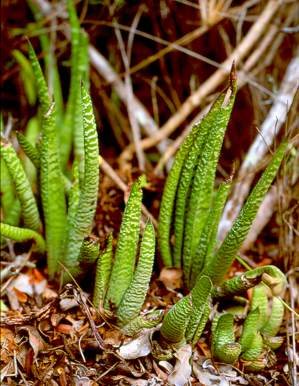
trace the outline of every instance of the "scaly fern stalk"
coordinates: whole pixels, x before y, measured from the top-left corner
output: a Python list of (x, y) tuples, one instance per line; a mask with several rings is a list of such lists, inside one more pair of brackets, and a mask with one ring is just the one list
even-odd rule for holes
[[(86, 82), (87, 78), (89, 81), (88, 72), (88, 45), (89, 41), (88, 36), (84, 31), (80, 31), (79, 51), (76, 66), (78, 66), (78, 70), (82, 81), (87, 91), (89, 82)], [(77, 115), (73, 123), (74, 148), (75, 157), (79, 162), (79, 166), (80, 164), (79, 170), (84, 170), (84, 142), (83, 127), (82, 120), (80, 120), (80, 115)]]
[(217, 231), (220, 218), (228, 195), (229, 190), (231, 186), (231, 182), (229, 181), (220, 185), (216, 193), (211, 206), (205, 225), (202, 232), (200, 236), (200, 240), (197, 247), (195, 255), (192, 260), (191, 272), (190, 287), (192, 288), (196, 280), (204, 265), (205, 260), (209, 260), (213, 253), (216, 246), (217, 240)]
[(284, 274), (275, 266), (268, 265), (270, 266), (262, 266), (249, 271), (247, 271), (242, 274), (224, 282), (221, 286), (215, 286), (213, 290), (213, 295), (214, 299), (219, 299), (225, 297), (230, 297), (236, 295), (242, 294), (247, 290), (257, 285), (263, 281), (271, 288), (272, 292), (276, 295), (280, 295), (283, 291), (285, 287), (286, 283), (286, 279)]
[[(79, 272), (78, 258), (81, 245), (85, 237), (87, 237), (91, 231), (92, 223), (95, 213), (97, 201), (99, 181), (98, 158), (99, 150), (98, 137), (91, 99), (84, 87), (82, 85), (82, 107), (83, 115), (84, 137), (84, 150), (85, 154), (84, 167), (84, 179), (80, 194), (79, 203), (73, 228), (71, 229), (66, 252), (64, 263), (71, 273), (76, 276)], [(68, 280), (70, 279), (67, 275), (64, 280)]]
[(66, 208), (64, 190), (64, 185), (62, 177), (62, 172), (60, 168), (60, 163), (56, 130), (56, 122), (54, 106), (51, 103), (46, 82), (32, 46), (29, 43), (29, 54), (36, 81), (42, 116), (42, 123), (41, 127), (42, 133), (42, 139), (40, 149), (40, 176), (41, 194), (45, 223), (47, 250), (48, 265), (49, 275), (53, 277), (57, 270), (58, 260), (62, 258), (63, 254), (63, 245), (65, 230)]
[(5, 143), (2, 139), (1, 144), (1, 156), (4, 160), (11, 177), (14, 182), (17, 194), (21, 204), (22, 215), (24, 222), (25, 227), (37, 231), (41, 230), (41, 224), (38, 211), (37, 204), (32, 191), (31, 187), (24, 170), (22, 165), (14, 149), (11, 144)]
[[(10, 211), (14, 204), (16, 199), (15, 194), (15, 190), (13, 182), (5, 162), (1, 161), (1, 158), (0, 161), (0, 182), (1, 180), (0, 189), (0, 193), (1, 207), (3, 212), (1, 214), (5, 220), (8, 216)], [(15, 224), (10, 224), (13, 225), (17, 225)]]
[(127, 335), (128, 336), (132, 336), (136, 335), (143, 329), (147, 329), (152, 328), (156, 326), (162, 321), (163, 315), (163, 310), (156, 310), (144, 315), (140, 315), (136, 317), (131, 321), (125, 325), (122, 329), (123, 334)]
[(30, 160), (38, 171), (39, 168), (40, 166), (40, 155), (38, 151), (29, 141), (21, 132), (16, 132), (17, 138), (20, 145), (22, 149), (26, 155)]
[(282, 143), (277, 150), (272, 160), (268, 166), (248, 198), (233, 226), (223, 242), (221, 246), (214, 256), (207, 262), (202, 274), (209, 276), (212, 280), (214, 284), (218, 284), (222, 282), (225, 275), (235, 257), (236, 254), (246, 237), (248, 233), (253, 220), (262, 201), (272, 182), (276, 175), (287, 147), (287, 143)]
[(257, 327), (259, 331), (260, 330), (267, 320), (268, 316), (268, 298), (266, 293), (266, 289), (265, 285), (263, 283), (259, 284), (254, 287), (252, 292), (251, 307), (252, 311), (258, 307), (259, 311), (259, 315), (260, 315)]
[(80, 249), (79, 260), (80, 265), (89, 266), (90, 266), (96, 262), (98, 258), (100, 253), (98, 240), (95, 240), (91, 238), (86, 238), (83, 242)]
[(203, 330), (208, 319), (209, 313), (210, 294), (212, 289), (212, 283), (208, 277), (202, 276), (192, 290), (191, 295), (193, 308), (193, 312), (191, 316), (186, 332), (186, 342), (193, 342), (200, 337)]
[(186, 138), (176, 154), (172, 167), (168, 175), (164, 188), (160, 208), (158, 227), (158, 232), (159, 248), (163, 262), (166, 267), (170, 267), (174, 264), (172, 256), (170, 241), (171, 231), (171, 225), (173, 217), (173, 212), (176, 194), (182, 169), (186, 158), (196, 137), (200, 135), (201, 125), (199, 124), (194, 126), (190, 134)]
[(155, 253), (155, 231), (152, 223), (148, 222), (145, 227), (141, 244), (139, 260), (132, 280), (129, 286), (123, 296), (117, 310), (118, 322), (122, 327), (138, 316), (143, 304), (149, 287), (149, 283), (151, 278)]
[(280, 299), (275, 297), (273, 297), (272, 302), (271, 312), (269, 317), (261, 328), (261, 332), (264, 338), (265, 337), (275, 337), (279, 331), (281, 325), (283, 321), (284, 313), (284, 306)]
[(106, 294), (108, 287), (110, 277), (112, 268), (113, 249), (112, 245), (113, 239), (112, 234), (110, 234), (107, 242), (107, 246), (104, 252), (100, 254), (97, 262), (96, 269), (95, 285), (93, 297), (93, 303), (98, 310), (99, 307), (103, 307)]
[(63, 168), (65, 168), (67, 162), (70, 154), (72, 142), (74, 142), (75, 148), (75, 156), (79, 163), (80, 177), (80, 181), (81, 179), (84, 168), (83, 162), (84, 154), (84, 142), (82, 118), (81, 114), (78, 114), (81, 108), (80, 85), (81, 80), (86, 78), (86, 74), (84, 73), (87, 69), (88, 57), (87, 46), (88, 48), (88, 42), (87, 35), (80, 30), (80, 23), (77, 16), (75, 6), (73, 0), (67, 0), (67, 6), (71, 29), (71, 75), (69, 96), (64, 119), (63, 129), (60, 133), (61, 145), (61, 157)]
[(63, 111), (63, 99), (60, 78), (55, 55), (53, 55), (53, 50), (52, 43), (49, 38), (46, 32), (43, 32), (44, 20), (44, 16), (34, 2), (35, 1), (28, 0), (27, 3), (29, 6), (36, 22), (33, 26), (34, 31), (39, 30), (39, 39), (44, 60), (45, 66), (45, 70), (46, 76), (48, 80), (51, 96), (53, 92), (53, 99), (55, 100), (56, 120), (56, 124), (57, 128), (61, 126), (62, 121)]
[(238, 358), (241, 352), (241, 345), (235, 341), (234, 326), (234, 319), (232, 314), (227, 313), (220, 316), (217, 321), (217, 325), (212, 336), (212, 350), (213, 356), (222, 362), (233, 364)]
[(115, 258), (106, 300), (106, 304), (111, 303), (118, 307), (124, 294), (132, 280), (133, 276), (139, 236), (141, 213), (142, 191), (142, 187), (146, 185), (145, 177), (141, 176), (133, 185), (131, 191), (124, 213), (121, 225), (117, 246), (115, 254)]
[(183, 260), (184, 278), (189, 287), (190, 272), (192, 264), (204, 225), (207, 219), (212, 200), (215, 175), (217, 165), (224, 136), (233, 106), (236, 92), (236, 81), (231, 81), (230, 87), (224, 95), (222, 104), (219, 104), (217, 111), (213, 117), (213, 122), (210, 123), (210, 131), (206, 142), (197, 164), (191, 189), (184, 230)]
[(0, 223), (0, 231), (1, 237), (8, 238), (14, 240), (18, 242), (22, 242), (30, 240), (34, 240), (36, 244), (36, 250), (42, 253), (45, 252), (46, 248), (44, 240), (40, 234), (31, 229), (21, 228), (2, 223)]
[(197, 282), (191, 293), (183, 298), (170, 309), (164, 318), (160, 332), (163, 339), (167, 342), (177, 344), (182, 343), (186, 338), (188, 342), (195, 342), (195, 336), (199, 338), (202, 331), (207, 321), (208, 317), (207, 307), (209, 306), (209, 298), (212, 286), (210, 279), (208, 277), (202, 276)]
[(259, 307), (256, 308), (250, 311), (245, 320), (242, 332), (240, 339), (240, 343), (242, 348), (242, 352), (244, 353), (250, 349), (252, 348), (252, 343), (257, 333), (260, 319), (260, 314)]
[(174, 266), (181, 267), (182, 263), (181, 258), (182, 247), (183, 243), (184, 225), (186, 206), (188, 200), (189, 190), (194, 173), (194, 168), (195, 168), (207, 138), (207, 135), (211, 124), (214, 120), (216, 114), (223, 101), (222, 95), (215, 103), (205, 118), (200, 123), (198, 129), (198, 134), (194, 139), (194, 141), (190, 147), (190, 151), (186, 156), (184, 164), (183, 164), (176, 197), (175, 205), (174, 226), (175, 242), (173, 254), (173, 258)]
[(169, 310), (164, 319), (162, 325), (160, 332), (163, 339), (167, 342), (174, 344), (178, 344), (184, 341), (185, 337), (186, 329), (188, 325), (193, 309), (191, 296), (185, 296), (180, 300)]

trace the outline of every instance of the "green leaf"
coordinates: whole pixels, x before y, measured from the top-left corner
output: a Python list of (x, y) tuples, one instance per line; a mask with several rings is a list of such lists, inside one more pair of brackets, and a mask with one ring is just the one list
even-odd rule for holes
[(22, 165), (12, 145), (1, 140), (1, 156), (4, 160), (11, 177), (14, 182), (17, 194), (21, 204), (22, 214), (25, 226), (33, 230), (39, 231), (41, 228), (41, 224), (38, 211), (37, 204), (35, 199), (29, 182)]
[(210, 129), (206, 142), (197, 164), (191, 189), (187, 210), (184, 231), (183, 260), (184, 277), (188, 286), (192, 262), (195, 255), (202, 231), (208, 216), (212, 200), (216, 169), (224, 136), (229, 120), (235, 99), (236, 87), (235, 80), (230, 85), (226, 92), (222, 94), (216, 103), (209, 123)]
[(124, 294), (117, 310), (117, 315), (120, 326), (126, 324), (139, 315), (147, 293), (152, 273), (155, 254), (155, 231), (152, 223), (148, 222), (145, 227), (140, 249), (140, 256), (132, 281)]
[(141, 176), (133, 185), (130, 194), (124, 213), (122, 221), (115, 255), (115, 259), (111, 276), (106, 302), (111, 303), (118, 307), (125, 292), (130, 284), (133, 277), (139, 238), (141, 213), (142, 189), (146, 182), (144, 176)]
[(98, 259), (96, 267), (96, 273), (94, 290), (93, 299), (93, 303), (97, 309), (104, 305), (105, 298), (108, 287), (110, 277), (112, 268), (112, 264), (113, 250), (112, 246), (113, 238), (111, 233), (108, 239), (107, 246), (104, 252), (100, 254), (100, 256)]
[(287, 145), (284, 141), (278, 148), (272, 160), (261, 177), (249, 196), (238, 217), (234, 223), (232, 228), (226, 237), (219, 249), (216, 253), (213, 258), (209, 260), (204, 268), (203, 273), (211, 278), (214, 284), (218, 284), (222, 282), (226, 273), (233, 261), (237, 252), (241, 246), (247, 235), (261, 203), (276, 175), (286, 150)]
[(198, 336), (203, 330), (207, 321), (209, 315), (207, 307), (209, 311), (209, 305), (210, 295), (212, 288), (212, 283), (210, 279), (206, 276), (201, 276), (194, 287), (191, 292), (191, 296), (193, 308), (193, 310), (188, 326), (186, 333), (186, 338), (187, 342), (194, 342), (196, 334), (199, 339), (200, 336)]
[(44, 252), (46, 248), (45, 246), (45, 242), (41, 235), (31, 229), (17, 227), (2, 223), (0, 223), (0, 231), (1, 237), (8, 238), (14, 240), (18, 242), (23, 242), (31, 239), (35, 241), (37, 251), (41, 252), (42, 253)]
[(176, 344), (181, 343), (185, 338), (186, 329), (193, 311), (192, 300), (190, 296), (185, 296), (180, 300), (173, 306), (171, 308), (166, 315), (163, 321), (162, 326), (160, 331), (163, 338), (168, 342)]
[(220, 185), (216, 194), (213, 200), (212, 205), (210, 209), (209, 214), (202, 232), (196, 251), (194, 258), (192, 260), (191, 274), (190, 287), (192, 288), (196, 280), (204, 265), (205, 261), (209, 261), (214, 251), (217, 241), (217, 233), (219, 221), (226, 201), (229, 190), (231, 186), (231, 182), (229, 181)]
[(234, 363), (238, 358), (241, 352), (241, 347), (239, 343), (235, 342), (234, 325), (234, 319), (232, 314), (228, 313), (220, 316), (217, 322), (217, 324), (212, 337), (212, 350), (213, 356), (222, 362), (227, 363)]
[(30, 160), (32, 162), (36, 169), (39, 169), (40, 165), (40, 156), (38, 151), (29, 141), (21, 132), (18, 132), (16, 133), (18, 141), (22, 149), (26, 155)]
[[(91, 99), (84, 87), (82, 85), (82, 104), (83, 114), (84, 136), (84, 150), (85, 154), (84, 167), (84, 178), (82, 187), (80, 193), (78, 208), (75, 219), (74, 225), (70, 231), (64, 263), (70, 272), (75, 276), (79, 273), (79, 262), (78, 258), (80, 249), (84, 238), (88, 236), (92, 228), (92, 224), (96, 209), (99, 183), (99, 173), (98, 160), (99, 150), (98, 137)], [(65, 275), (65, 280), (70, 280), (69, 275)]]

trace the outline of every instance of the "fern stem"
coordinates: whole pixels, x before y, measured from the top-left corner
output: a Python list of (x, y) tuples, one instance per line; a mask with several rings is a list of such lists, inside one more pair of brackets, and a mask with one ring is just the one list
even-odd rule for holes
[(37, 231), (41, 230), (41, 224), (37, 204), (35, 199), (29, 182), (22, 165), (12, 145), (8, 143), (1, 142), (1, 155), (5, 161), (6, 165), (11, 177), (14, 182), (17, 194), (21, 204), (22, 215), (24, 220), (25, 227)]
[(31, 229), (21, 228), (2, 223), (0, 223), (0, 233), (2, 237), (8, 238), (14, 240), (18, 242), (23, 242), (31, 239), (35, 240), (37, 252), (38, 251), (42, 253), (45, 252), (46, 246), (45, 247), (45, 242), (41, 235)]

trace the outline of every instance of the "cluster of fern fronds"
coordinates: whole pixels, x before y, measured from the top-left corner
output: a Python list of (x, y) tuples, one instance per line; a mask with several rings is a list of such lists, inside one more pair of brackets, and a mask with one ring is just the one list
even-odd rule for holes
[[(287, 147), (285, 141), (281, 144), (251, 193), (227, 236), (219, 246), (217, 239), (218, 224), (231, 186), (231, 179), (215, 187), (216, 169), (226, 129), (234, 103), (237, 88), (235, 74), (232, 69), (229, 87), (217, 99), (204, 119), (194, 127), (178, 151), (166, 181), (161, 204), (158, 229), (159, 249), (164, 265), (182, 268), (185, 286), (190, 291), (164, 315), (161, 309), (145, 315), (140, 314), (150, 282), (155, 256), (155, 230), (150, 222), (146, 222), (140, 244), (142, 189), (146, 184), (145, 177), (141, 177), (133, 184), (123, 217), (115, 252), (111, 234), (107, 240), (106, 250), (101, 251), (97, 242), (89, 241), (96, 207), (99, 181), (99, 152), (98, 137), (92, 105), (88, 90), (86, 71), (87, 66), (86, 35), (81, 29), (71, 1), (67, 1), (72, 29), (72, 65), (70, 92), (65, 114), (56, 92), (53, 101), (49, 94), (48, 87), (33, 49), (29, 44), (29, 55), (40, 105), (40, 141), (31, 143), (25, 135), (18, 134), (19, 144), (36, 169), (38, 194), (34, 193), (28, 176), (12, 144), (1, 139), (1, 157), (5, 163), (1, 168), (1, 174), (4, 179), (2, 205), (4, 220), (1, 224), (1, 236), (19, 241), (34, 239), (37, 251), (47, 254), (49, 275), (53, 278), (60, 268), (59, 261), (65, 267), (64, 282), (81, 273), (81, 262), (96, 266), (93, 302), (96, 308), (110, 316), (113, 311), (124, 334), (133, 336), (145, 329), (155, 327), (155, 336), (152, 340), (155, 347), (154, 357), (169, 358), (183, 344), (196, 344), (208, 321), (212, 309), (224, 299), (230, 298), (235, 306), (215, 314), (212, 326), (212, 354), (221, 361), (231, 363), (241, 360), (248, 369), (255, 370), (269, 365), (269, 357), (281, 343), (281, 338), (276, 337), (283, 318), (283, 305), (278, 297), (284, 290), (285, 278), (282, 272), (274, 266), (266, 266), (251, 270), (224, 282), (225, 277), (247, 234), (263, 199), (277, 173)], [(254, 287), (254, 293), (249, 306), (244, 292)], [(72, 148), (74, 157), (71, 176), (68, 169)], [(234, 325), (239, 325), (238, 337), (234, 331)], [(18, 227), (20, 213), (23, 227)], [(41, 199), (42, 213), (38, 207)], [(237, 309), (243, 314), (239, 319)]]

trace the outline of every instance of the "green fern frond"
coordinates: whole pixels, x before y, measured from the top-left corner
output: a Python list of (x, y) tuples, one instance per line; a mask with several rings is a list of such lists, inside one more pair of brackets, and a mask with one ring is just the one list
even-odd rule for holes
[(22, 228), (17, 227), (2, 223), (0, 223), (0, 231), (1, 237), (8, 238), (14, 240), (18, 242), (22, 242), (30, 240), (34, 240), (36, 244), (36, 250), (42, 253), (45, 252), (46, 246), (45, 247), (45, 242), (41, 235), (33, 230), (32, 229)]
[[(79, 272), (79, 264), (78, 257), (81, 245), (85, 237), (87, 237), (91, 231), (92, 223), (95, 213), (97, 201), (99, 181), (98, 156), (99, 150), (98, 137), (91, 99), (84, 87), (82, 85), (82, 104), (83, 114), (84, 136), (84, 151), (85, 155), (84, 166), (84, 178), (82, 187), (80, 193), (78, 208), (75, 219), (74, 225), (70, 231), (64, 263), (71, 273), (76, 276)], [(68, 275), (64, 279), (69, 280)]]
[(190, 287), (192, 288), (196, 280), (204, 265), (205, 261), (209, 261), (209, 260), (213, 253), (217, 242), (217, 233), (219, 221), (227, 198), (229, 190), (231, 186), (231, 181), (227, 181), (219, 186), (212, 203), (205, 225), (201, 234), (194, 258), (192, 259), (191, 274)]
[(149, 283), (151, 278), (155, 254), (155, 231), (152, 223), (148, 222), (145, 227), (141, 243), (139, 260), (132, 280), (129, 286), (123, 296), (117, 310), (118, 323), (123, 326), (139, 315), (149, 287)]
[(252, 310), (256, 309), (258, 306), (259, 310), (259, 316), (260, 314), (259, 321), (257, 327), (258, 330), (262, 329), (261, 328), (266, 322), (268, 318), (268, 298), (266, 293), (266, 289), (265, 285), (262, 283), (253, 288), (251, 301), (251, 305), (250, 306)]
[(80, 249), (79, 259), (79, 263), (86, 266), (91, 265), (95, 263), (99, 256), (100, 251), (99, 248), (99, 241), (91, 238), (86, 238), (83, 242)]
[(256, 308), (250, 311), (245, 320), (243, 327), (242, 333), (239, 341), (241, 345), (243, 353), (247, 351), (251, 348), (253, 347), (253, 342), (258, 331), (258, 329), (260, 318), (260, 314), (259, 307)]
[(204, 225), (207, 219), (213, 195), (214, 182), (216, 170), (222, 144), (235, 99), (236, 87), (235, 82), (232, 82), (226, 93), (221, 96), (220, 101), (223, 99), (222, 103), (216, 104), (217, 109), (212, 116), (213, 120), (209, 122), (210, 130), (202, 152), (196, 167), (189, 199), (184, 230), (183, 263), (184, 275), (187, 285), (189, 285), (190, 272), (193, 259), (200, 240), (199, 238), (202, 233)]
[(261, 332), (263, 336), (271, 337), (275, 337), (279, 331), (280, 328), (283, 321), (284, 313), (284, 306), (280, 299), (275, 297), (273, 297), (270, 315), (268, 319), (262, 327)]
[(42, 116), (44, 117), (46, 115), (50, 108), (51, 104), (51, 100), (49, 96), (47, 84), (44, 77), (40, 64), (37, 58), (34, 50), (30, 42), (28, 44), (28, 51), (33, 71), (36, 84), (37, 91), (40, 104)]
[(111, 276), (106, 302), (111, 302), (117, 307), (118, 307), (124, 294), (131, 282), (135, 266), (136, 257), (139, 238), (141, 212), (142, 192), (142, 188), (146, 183), (145, 177), (141, 176), (133, 185), (130, 194), (124, 213), (121, 225), (115, 256), (115, 260)]
[(212, 335), (212, 350), (213, 356), (222, 362), (229, 363), (233, 364), (238, 358), (241, 352), (241, 348), (240, 344), (235, 341), (234, 326), (234, 318), (232, 314), (228, 313), (222, 315), (218, 318), (217, 323)]
[[(3, 217), (7, 223), (6, 219), (9, 214), (10, 211), (14, 204), (16, 199), (15, 194), (15, 190), (12, 178), (11, 177), (5, 162), (1, 161), (1, 158), (0, 161), (0, 182), (1, 180), (0, 189), (0, 196), (2, 212)], [(10, 224), (13, 225), (17, 225), (15, 224)]]
[[(172, 167), (168, 175), (163, 192), (160, 210), (158, 229), (159, 246), (163, 262), (165, 266), (180, 265), (183, 234), (184, 214), (186, 206), (186, 199), (194, 172), (194, 167), (198, 161), (198, 157), (206, 138), (210, 125), (214, 120), (216, 113), (224, 102), (225, 94), (221, 94), (208, 114), (200, 123), (194, 126), (191, 132), (186, 138), (177, 153)], [(176, 225), (175, 228), (175, 243), (174, 260), (172, 256), (170, 241), (171, 230), (176, 194), (178, 194), (176, 208), (177, 214), (175, 218)], [(231, 81), (231, 88), (235, 95), (235, 81)], [(229, 100), (234, 100), (234, 97)], [(218, 122), (221, 125), (219, 118)]]
[(46, 82), (32, 46), (29, 43), (29, 54), (36, 81), (38, 94), (42, 115), (42, 126), (41, 124), (42, 138), (40, 148), (40, 182), (42, 203), (45, 221), (47, 252), (49, 275), (53, 278), (58, 266), (58, 261), (62, 256), (62, 252), (65, 229), (66, 213), (65, 205), (64, 186), (60, 164), (58, 146), (58, 142), (56, 132), (56, 116), (54, 107), (51, 103)]
[(30, 160), (32, 162), (36, 169), (39, 169), (40, 165), (40, 155), (38, 151), (29, 141), (21, 132), (16, 132), (17, 138), (20, 145), (22, 149), (26, 155)]
[(156, 310), (146, 314), (137, 316), (122, 328), (122, 332), (124, 335), (131, 336), (137, 335), (142, 329), (147, 329), (155, 327), (160, 323), (163, 317), (163, 310)]
[(160, 331), (161, 335), (166, 341), (174, 344), (178, 344), (184, 341), (185, 337), (186, 329), (190, 320), (193, 310), (192, 300), (190, 296), (185, 296), (174, 305), (167, 313), (163, 321), (162, 326)]
[(97, 262), (96, 269), (95, 285), (94, 290), (93, 299), (93, 303), (97, 309), (104, 304), (105, 298), (109, 283), (112, 267), (113, 249), (112, 245), (113, 239), (112, 234), (110, 234), (107, 242), (107, 246), (104, 252), (100, 254)]
[(285, 287), (286, 283), (286, 279), (284, 274), (275, 266), (270, 265), (268, 266), (262, 266), (243, 273), (242, 274), (225, 281), (221, 286), (215, 286), (213, 290), (213, 295), (214, 299), (219, 299), (223, 297), (229, 297), (241, 294), (247, 290), (257, 285), (262, 282), (268, 285), (274, 295), (280, 295), (283, 291)]
[(211, 281), (208, 277), (204, 276), (198, 279), (198, 281), (194, 287), (191, 292), (191, 296), (193, 308), (193, 312), (190, 319), (186, 332), (186, 342), (198, 343), (194, 340), (198, 340), (203, 330), (208, 319), (209, 313), (209, 306), (210, 294), (212, 289), (212, 285)]
[(286, 150), (287, 145), (286, 143), (282, 143), (277, 150), (270, 163), (254, 188), (248, 198), (233, 226), (215, 255), (209, 261), (204, 268), (203, 273), (211, 278), (214, 284), (218, 284), (222, 282), (225, 275), (235, 257), (238, 250), (241, 246), (247, 235), (261, 203), (264, 197), (277, 173)]
[(17, 194), (20, 201), (22, 210), (22, 214), (25, 226), (30, 229), (38, 231), (41, 229), (41, 224), (37, 204), (35, 199), (29, 182), (22, 165), (12, 145), (1, 140), (1, 156), (4, 160), (11, 177), (14, 182)]

